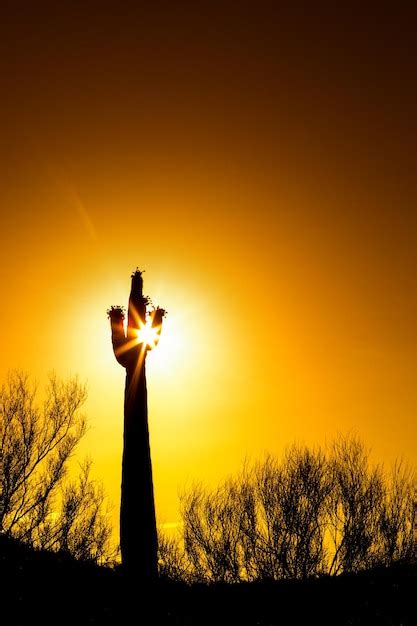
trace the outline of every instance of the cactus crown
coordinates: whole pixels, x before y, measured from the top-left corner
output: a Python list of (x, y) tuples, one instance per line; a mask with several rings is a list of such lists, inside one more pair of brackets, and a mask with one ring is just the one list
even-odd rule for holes
[(141, 277), (145, 270), (139, 270), (139, 269), (137, 266), (136, 269), (132, 272), (131, 276), (132, 278)]
[(138, 295), (142, 295), (143, 285), (142, 271), (137, 268), (136, 269), (132, 274), (131, 276), (132, 280), (132, 292), (133, 292)]
[(108, 317), (112, 320), (124, 320), (125, 316), (125, 310), (123, 306), (115, 305), (110, 307), (107, 311), (107, 313)]

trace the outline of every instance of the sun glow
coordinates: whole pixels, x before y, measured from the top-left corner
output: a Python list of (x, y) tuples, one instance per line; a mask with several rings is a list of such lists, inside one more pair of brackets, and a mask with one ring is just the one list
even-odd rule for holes
[(155, 347), (158, 342), (160, 334), (160, 330), (161, 330), (160, 326), (152, 327), (152, 324), (149, 322), (144, 325), (138, 330), (138, 339), (139, 343), (143, 343), (147, 345), (151, 349)]

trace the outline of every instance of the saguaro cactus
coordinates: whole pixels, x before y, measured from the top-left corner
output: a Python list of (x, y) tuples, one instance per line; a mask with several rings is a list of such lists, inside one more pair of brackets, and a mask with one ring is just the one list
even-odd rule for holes
[(122, 563), (129, 573), (134, 573), (144, 580), (154, 579), (157, 575), (157, 537), (148, 423), (147, 396), (145, 363), (147, 352), (158, 343), (165, 310), (158, 307), (147, 314), (148, 298), (143, 295), (143, 286), (142, 271), (136, 270), (132, 275), (132, 282), (128, 310), (127, 334), (124, 329), (124, 307), (112, 306), (108, 311), (111, 327), (113, 349), (116, 359), (126, 370), (126, 379), (124, 409), (124, 441), (122, 465), (121, 501), (120, 520), (120, 540)]

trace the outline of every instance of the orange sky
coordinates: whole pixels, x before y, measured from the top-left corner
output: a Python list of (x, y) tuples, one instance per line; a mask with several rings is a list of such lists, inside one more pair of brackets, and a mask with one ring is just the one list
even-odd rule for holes
[(42, 383), (53, 368), (62, 377), (76, 372), (90, 384), (87, 408), (91, 429), (81, 449), (93, 458), (96, 477), (101, 477), (118, 513), (124, 373), (113, 357), (106, 310), (110, 304), (127, 304), (132, 269), (145, 268), (145, 292), (169, 312), (160, 346), (148, 359), (150, 423), (158, 517), (162, 523), (177, 522), (178, 490), (196, 479), (214, 483), (267, 449), (276, 454), (294, 440), (319, 445), (339, 432), (356, 431), (373, 450), (375, 458), (389, 463), (398, 454), (417, 462), (416, 327), (416, 56), (413, 20), (405, 14), (343, 14), (340, 8), (314, 13), (272, 9), (265, 4), (203, 3), (149, 3), (148, 8), (125, 8), (122, 16), (104, 2), (87, 14), (83, 3), (73, 2), (69, 10), (8, 8), (3, 16), (0, 175), (1, 219), (1, 379), (9, 368), (23, 367)]

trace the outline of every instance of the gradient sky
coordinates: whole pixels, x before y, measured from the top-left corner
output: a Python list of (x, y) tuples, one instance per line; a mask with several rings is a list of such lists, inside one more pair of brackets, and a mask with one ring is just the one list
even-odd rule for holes
[(120, 476), (124, 372), (113, 357), (106, 309), (112, 304), (127, 304), (132, 269), (145, 268), (145, 292), (169, 312), (160, 345), (148, 359), (150, 423), (158, 517), (166, 525), (178, 521), (178, 490), (198, 479), (214, 484), (239, 467), (245, 456), (255, 458), (267, 450), (279, 454), (289, 443), (323, 444), (339, 432), (356, 432), (373, 450), (374, 458), (388, 464), (398, 455), (417, 463), (417, 358), (416, 291), (417, 111), (415, 18), (404, 9), (329, 8), (280, 8), (264, 2), (144, 2), (140, 3), (2, 3), (0, 71), (2, 89), (0, 163), (1, 224), (0, 273), (2, 287), (0, 376), (15, 367), (25, 368), (42, 385), (51, 369), (61, 376), (77, 373), (89, 384), (88, 414), (91, 428), (81, 449), (94, 460), (95, 476), (102, 479), (117, 513)]

